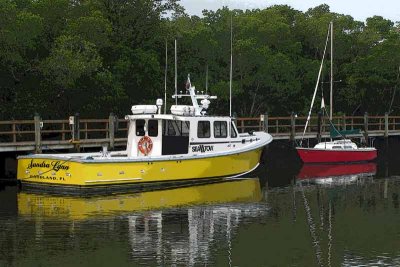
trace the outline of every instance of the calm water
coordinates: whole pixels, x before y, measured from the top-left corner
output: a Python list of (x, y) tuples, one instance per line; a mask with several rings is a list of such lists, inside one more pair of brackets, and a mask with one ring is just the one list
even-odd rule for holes
[(265, 164), (251, 178), (182, 188), (101, 196), (66, 196), (41, 194), (20, 190), (15, 186), (4, 186), (0, 192), (0, 266), (400, 266), (400, 214), (399, 210), (400, 180), (400, 157), (396, 156), (396, 150), (383, 151), (376, 163), (341, 166), (301, 166), (294, 153), (278, 143), (267, 151)]

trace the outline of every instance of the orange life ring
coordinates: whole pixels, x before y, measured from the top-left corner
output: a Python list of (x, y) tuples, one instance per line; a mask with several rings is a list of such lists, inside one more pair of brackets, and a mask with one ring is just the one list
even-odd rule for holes
[(145, 155), (147, 155), (151, 152), (153, 145), (153, 143), (150, 137), (148, 136), (144, 136), (139, 140), (138, 144), (138, 148), (141, 153)]

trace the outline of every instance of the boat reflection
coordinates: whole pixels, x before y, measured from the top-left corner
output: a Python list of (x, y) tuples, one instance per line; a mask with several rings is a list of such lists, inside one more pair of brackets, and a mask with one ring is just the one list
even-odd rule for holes
[(372, 178), (376, 174), (377, 168), (376, 163), (372, 162), (368, 163), (346, 164), (304, 164), (296, 177), (296, 182), (303, 184), (310, 184), (333, 185), (339, 185), (351, 183), (358, 181), (361, 178)]
[[(230, 262), (232, 236), (236, 234), (242, 221), (256, 219), (268, 213), (268, 208), (262, 200), (262, 195), (258, 177), (247, 179), (234, 179), (217, 183), (154, 191), (116, 195), (87, 197), (50, 195), (27, 192), (18, 192), (18, 213), (25, 221), (33, 220), (35, 224), (35, 240), (39, 242), (54, 229), (50, 227), (55, 219), (64, 221), (71, 227), (57, 228), (58, 233), (63, 229), (68, 231), (67, 236), (78, 235), (80, 231), (93, 231), (93, 225), (97, 230), (108, 225), (101, 222), (114, 221), (113, 225), (118, 221), (125, 221), (127, 232), (122, 235), (128, 239), (130, 246), (130, 256), (133, 263), (140, 259), (143, 266), (177, 266), (214, 265), (212, 261), (213, 247), (225, 246), (228, 252)], [(222, 244), (218, 240), (225, 240)]]
[(155, 210), (160, 210), (173, 207), (238, 202), (242, 203), (257, 202), (262, 199), (262, 195), (258, 178), (248, 178), (246, 179), (239, 179), (225, 180), (221, 182), (203, 185), (181, 187), (172, 189), (142, 192), (128, 193), (113, 195), (84, 197), (80, 196), (52, 195), (26, 191), (19, 192), (17, 197), (18, 201), (18, 211), (19, 215), (47, 217), (69, 217), (75, 219), (83, 219), (93, 216), (101, 216), (132, 212)]

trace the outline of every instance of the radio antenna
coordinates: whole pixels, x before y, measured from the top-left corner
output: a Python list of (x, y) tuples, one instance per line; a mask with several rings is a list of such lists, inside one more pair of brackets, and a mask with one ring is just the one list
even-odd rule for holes
[(177, 106), (177, 41), (175, 38), (175, 103)]
[(167, 106), (167, 78), (168, 60), (168, 50), (167, 39), (165, 42), (165, 71), (164, 88), (164, 114), (166, 114)]
[(229, 93), (230, 99), (229, 110), (230, 108), (229, 113), (230, 117), (232, 117), (232, 72), (233, 58), (232, 53), (233, 55), (233, 44), (232, 46), (233, 40), (233, 17), (231, 13), (231, 30), (230, 47), (230, 74)]

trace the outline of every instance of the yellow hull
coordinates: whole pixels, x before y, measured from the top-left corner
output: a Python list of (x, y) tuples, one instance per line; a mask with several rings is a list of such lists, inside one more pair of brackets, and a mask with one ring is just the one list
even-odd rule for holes
[(71, 217), (75, 219), (84, 219), (91, 216), (102, 215), (114, 215), (120, 213), (169, 208), (179, 206), (187, 205), (210, 204), (234, 202), (253, 202), (260, 201), (262, 197), (260, 185), (257, 178), (226, 182), (164, 190), (130, 194), (90, 197), (54, 196), (43, 194), (36, 194), (23, 191), (18, 193), (18, 211), (20, 215), (50, 217)]
[(46, 185), (56, 185), (90, 187), (97, 186), (135, 184), (145, 183), (196, 180), (230, 176), (243, 174), (250, 171), (258, 166), (262, 148), (259, 148), (254, 150), (237, 154), (228, 155), (216, 157), (179, 160), (151, 161), (140, 162), (136, 161), (126, 162), (128, 161), (118, 162), (113, 161), (105, 162), (91, 162), (67, 161), (59, 159), (50, 158), (36, 156), (31, 158), (27, 157), (18, 159), (18, 166), (17, 179), (23, 183), (30, 183)]

